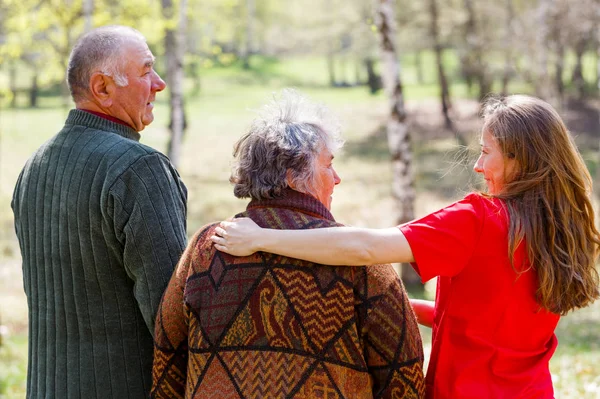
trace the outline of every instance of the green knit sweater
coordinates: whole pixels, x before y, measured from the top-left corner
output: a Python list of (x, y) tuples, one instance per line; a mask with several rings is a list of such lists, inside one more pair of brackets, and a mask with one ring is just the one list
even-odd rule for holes
[(186, 228), (185, 224), (187, 191), (177, 172), (164, 155), (138, 142), (140, 135), (132, 129), (80, 110), (71, 110), (63, 129), (36, 151), (26, 164), (19, 177), (13, 196), (15, 227), (22, 253), (24, 286), (28, 301), (29, 321), (28, 398), (147, 398), (151, 384), (154, 319), (163, 292), (186, 243)]

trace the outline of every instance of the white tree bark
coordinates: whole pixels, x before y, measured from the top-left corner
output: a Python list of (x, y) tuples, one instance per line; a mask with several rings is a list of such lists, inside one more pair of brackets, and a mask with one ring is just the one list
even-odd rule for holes
[[(380, 34), (383, 85), (389, 98), (390, 113), (387, 125), (387, 131), (388, 145), (391, 157), (393, 176), (392, 193), (396, 203), (398, 225), (414, 219), (414, 205), (415, 195), (410, 136), (406, 120), (406, 114), (402, 86), (400, 78), (400, 65), (395, 43), (396, 29), (395, 15), (393, 5), (393, 0), (378, 0), (378, 5), (376, 13), (376, 19), (378, 30)], [(402, 269), (402, 277), (406, 285), (419, 286), (421, 281), (418, 276), (410, 266), (404, 265)]]

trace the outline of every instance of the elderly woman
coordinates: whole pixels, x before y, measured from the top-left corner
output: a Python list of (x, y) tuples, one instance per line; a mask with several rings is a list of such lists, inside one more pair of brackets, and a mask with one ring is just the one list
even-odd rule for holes
[(550, 105), (537, 98), (517, 95), (490, 100), (485, 106), (480, 155), (473, 169), (484, 176), (488, 193), (473, 193), (443, 209), (402, 226), (379, 230), (350, 228), (325, 229), (306, 232), (261, 230), (245, 219), (242, 223), (224, 222), (214, 238), (218, 249), (239, 254), (262, 250), (327, 264), (368, 264), (380, 262), (413, 262), (423, 281), (439, 276), (435, 304), (415, 302), (415, 310), (420, 321), (433, 326), (433, 344), (427, 375), (427, 398), (554, 398), (549, 362), (557, 346), (555, 331), (560, 315), (588, 305), (598, 298), (598, 272), (595, 268), (600, 242), (590, 198), (591, 178), (561, 118)]
[[(217, 225), (210, 225), (201, 229), (190, 242), (163, 297), (156, 323), (154, 368), (152, 397), (235, 398), (310, 398), (328, 397), (355, 398), (389, 397), (420, 398), (424, 395), (423, 354), (417, 323), (401, 282), (390, 265), (355, 268), (325, 266), (265, 253), (238, 258), (216, 251), (210, 240)], [(340, 179), (332, 165), (333, 155), (341, 145), (335, 125), (326, 122), (322, 108), (311, 104), (293, 92), (285, 92), (281, 100), (271, 104), (264, 117), (255, 121), (249, 132), (236, 144), (234, 153), (237, 163), (231, 179), (236, 197), (252, 199), (243, 214), (263, 227), (274, 229), (316, 229), (338, 226), (330, 212), (331, 196)]]

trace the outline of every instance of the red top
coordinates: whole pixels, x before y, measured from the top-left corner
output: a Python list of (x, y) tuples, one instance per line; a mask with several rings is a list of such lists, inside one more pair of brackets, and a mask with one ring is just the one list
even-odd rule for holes
[[(553, 388), (548, 364), (558, 344), (554, 332), (560, 316), (542, 309), (536, 301), (537, 275), (532, 268), (518, 276), (511, 266), (508, 254), (508, 217), (501, 201), (488, 199), (477, 194), (470, 194), (462, 200), (429, 215), (399, 227), (409, 242), (423, 283), (438, 275), (431, 356), (426, 379), (428, 398), (442, 399), (491, 398), (553, 398)], [(520, 271), (527, 268), (525, 249), (522, 244), (517, 250), (514, 264)]]

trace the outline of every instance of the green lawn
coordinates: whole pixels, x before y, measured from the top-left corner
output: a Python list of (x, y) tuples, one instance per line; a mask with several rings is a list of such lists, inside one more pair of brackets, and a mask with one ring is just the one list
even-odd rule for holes
[(27, 338), (26, 334), (20, 334), (18, 335), (9, 335), (5, 340), (0, 348), (0, 363), (2, 366), (0, 369), (0, 398), (5, 399), (19, 399), (25, 397), (26, 387), (27, 363)]

